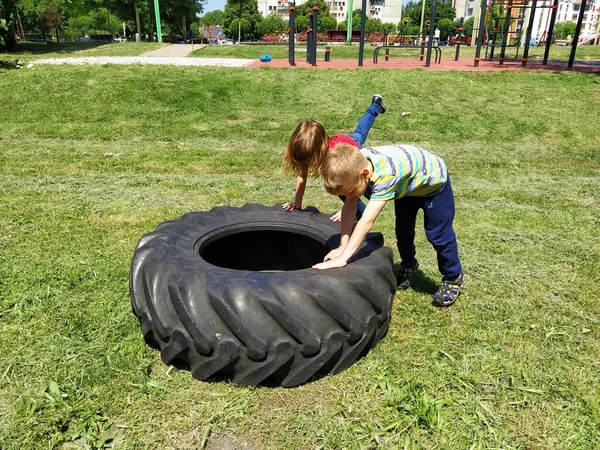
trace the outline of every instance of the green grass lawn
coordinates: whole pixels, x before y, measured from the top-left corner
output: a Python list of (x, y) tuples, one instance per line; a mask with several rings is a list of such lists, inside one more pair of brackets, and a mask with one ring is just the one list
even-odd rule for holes
[(151, 51), (169, 45), (164, 43), (128, 42), (99, 43), (89, 42), (68, 42), (54, 43), (50, 42), (44, 43), (23, 42), (18, 44), (16, 52), (6, 55), (12, 58), (17, 58), (25, 60), (44, 58), (88, 57), (101, 56), (138, 56), (146, 52)]
[[(591, 449), (600, 446), (600, 319), (598, 315), (600, 275), (600, 130), (600, 79), (595, 75), (525, 71), (482, 73), (372, 70), (294, 71), (139, 66), (37, 67), (0, 72), (0, 324), (0, 449), (112, 447), (116, 448), (383, 449)], [(345, 371), (292, 389), (239, 386), (195, 381), (188, 372), (163, 365), (157, 351), (146, 345), (130, 306), (127, 274), (138, 239), (161, 223), (191, 211), (254, 202), (271, 205), (292, 200), (294, 180), (281, 175), (281, 153), (298, 120), (309, 117), (322, 121), (330, 133), (350, 132), (376, 90), (383, 95), (389, 111), (378, 118), (366, 143), (372, 145), (404, 142), (417, 144), (443, 157), (452, 175), (457, 211), (455, 225), (467, 281), (457, 305), (441, 310), (431, 306), (431, 285), (439, 282), (435, 257), (418, 221), (416, 246), (423, 273), (410, 290), (396, 294), (389, 334), (368, 354)], [(305, 203), (331, 213), (341, 205), (316, 179), (308, 185)], [(374, 227), (395, 248), (393, 207), (387, 206)]]
[[(221, 57), (244, 58), (257, 58), (262, 54), (268, 54), (277, 59), (288, 59), (288, 45), (240, 45), (208, 45), (194, 51), (190, 56), (195, 57)], [(331, 59), (357, 59), (359, 51), (358, 43), (351, 46), (336, 44), (331, 46)], [(578, 46), (576, 52), (576, 60), (600, 60), (600, 46)], [(549, 60), (568, 60), (570, 55), (571, 47), (559, 46), (552, 46), (549, 55)], [(398, 49), (390, 50), (390, 58), (402, 58), (417, 59), (420, 49)], [(459, 59), (474, 59), (475, 47), (461, 46), (459, 53)], [(545, 47), (530, 47), (529, 58), (533, 60), (543, 58)], [(456, 47), (449, 47), (441, 46), (443, 60), (454, 59), (456, 51)], [(366, 44), (363, 57), (371, 61), (376, 46)], [(296, 59), (306, 58), (306, 45), (296, 45)], [(507, 48), (506, 53), (506, 58), (514, 58), (517, 54), (517, 48)], [(324, 59), (324, 52), (318, 52), (317, 57), (320, 61)], [(324, 51), (325, 45), (321, 43), (317, 48)], [(523, 49), (519, 49), (518, 58), (522, 57)], [(485, 56), (485, 47), (483, 47), (481, 57)], [(384, 54), (383, 50), (378, 53), (381, 58)]]

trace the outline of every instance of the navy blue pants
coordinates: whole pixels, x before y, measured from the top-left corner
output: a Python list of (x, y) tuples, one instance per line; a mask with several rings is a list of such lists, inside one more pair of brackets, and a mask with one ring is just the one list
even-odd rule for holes
[(396, 224), (395, 229), (398, 248), (402, 262), (406, 265), (414, 265), (416, 261), (416, 252), (414, 243), (416, 218), (419, 208), (424, 211), (424, 227), (427, 239), (432, 245), (437, 253), (438, 267), (445, 280), (455, 280), (460, 274), (462, 269), (458, 254), (458, 247), (455, 234), (452, 225), (455, 214), (455, 204), (449, 175), (442, 191), (429, 197), (405, 197), (395, 200), (395, 212)]

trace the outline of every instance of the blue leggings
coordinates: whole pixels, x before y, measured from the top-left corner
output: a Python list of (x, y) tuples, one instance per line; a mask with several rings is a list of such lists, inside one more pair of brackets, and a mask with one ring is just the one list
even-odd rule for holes
[[(354, 131), (350, 136), (359, 146), (361, 149), (365, 141), (374, 122), (380, 111), (379, 105), (375, 103), (372, 103), (360, 119)], [(366, 207), (365, 203), (360, 199), (358, 200), (356, 218), (360, 219)], [(344, 196), (339, 196), (342, 201), (346, 201)]]

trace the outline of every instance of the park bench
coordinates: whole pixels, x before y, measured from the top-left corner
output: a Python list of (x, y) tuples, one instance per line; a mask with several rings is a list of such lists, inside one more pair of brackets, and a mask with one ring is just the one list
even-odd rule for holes
[(189, 43), (192, 44), (206, 44), (208, 43), (208, 39), (205, 37), (190, 37), (192, 38), (188, 38)]
[(42, 34), (34, 33), (25, 33), (24, 36), (24, 41), (33, 42), (44, 42), (46, 41), (45, 37), (42, 36)]
[(89, 41), (96, 42), (112, 42), (113, 39), (111, 34), (98, 34), (96, 35), (89, 35)]
[[(427, 50), (427, 44), (423, 45), (382, 45), (377, 47), (374, 52), (373, 59), (373, 63), (377, 64), (378, 60), (378, 54), (380, 50), (384, 48), (387, 49), (418, 49)], [(435, 54), (434, 63), (440, 63), (441, 59), (441, 50), (439, 46), (432, 45), (432, 49), (435, 50)]]

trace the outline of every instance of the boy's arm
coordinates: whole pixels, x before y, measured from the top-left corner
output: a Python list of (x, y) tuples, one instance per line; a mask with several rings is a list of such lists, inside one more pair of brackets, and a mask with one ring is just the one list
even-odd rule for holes
[(302, 208), (302, 202), (306, 187), (306, 181), (308, 177), (308, 168), (303, 168), (300, 174), (297, 175), (296, 179), (295, 194), (295, 198), (293, 202), (286, 203), (282, 205), (285, 210), (290, 211)]
[[(368, 204), (361, 218), (354, 229), (347, 244), (345, 245), (341, 254), (336, 258), (314, 265), (313, 268), (318, 269), (324, 269), (344, 267), (352, 255), (357, 251), (367, 234), (371, 229), (376, 219), (386, 204), (386, 200), (371, 200)], [(342, 225), (344, 221), (344, 217), (342, 217)]]
[(325, 256), (324, 261), (326, 261), (337, 258), (341, 255), (351, 236), (357, 209), (358, 197), (347, 198), (343, 206), (341, 216), (341, 223), (340, 246), (337, 248), (331, 251)]

